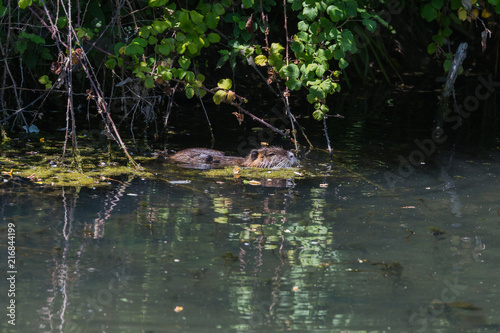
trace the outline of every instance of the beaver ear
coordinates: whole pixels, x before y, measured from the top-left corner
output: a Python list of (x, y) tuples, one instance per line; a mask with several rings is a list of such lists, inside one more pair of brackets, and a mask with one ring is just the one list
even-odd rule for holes
[(253, 149), (255, 150), (253, 150), (250, 152), (250, 156), (251, 160), (253, 160), (257, 159), (258, 155), (259, 154), (257, 150)]

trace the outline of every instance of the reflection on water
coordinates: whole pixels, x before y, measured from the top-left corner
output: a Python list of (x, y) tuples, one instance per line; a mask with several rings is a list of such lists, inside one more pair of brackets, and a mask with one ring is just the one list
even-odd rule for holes
[[(39, 189), (7, 183), (0, 191), (1, 244), (5, 244), (7, 222), (16, 223), (17, 292), (17, 321), (15, 329), (2, 320), (0, 332), (33, 332), (210, 332), (340, 331), (401, 332), (499, 332), (500, 292), (498, 288), (500, 248), (496, 239), (500, 230), (499, 171), (498, 159), (470, 160), (455, 158), (452, 164), (430, 164), (389, 186), (385, 173), (390, 167), (370, 167), (370, 171), (349, 172), (348, 168), (311, 161), (304, 164), (323, 168), (324, 177), (307, 177), (296, 181), (293, 187), (268, 187), (245, 185), (230, 179), (207, 179), (191, 173), (168, 180), (191, 180), (172, 184), (163, 179), (155, 180), (128, 179), (104, 189)], [(6, 280), (1, 280), (2, 306), (5, 310)], [(2, 245), (2, 269), (6, 264), (6, 247)]]

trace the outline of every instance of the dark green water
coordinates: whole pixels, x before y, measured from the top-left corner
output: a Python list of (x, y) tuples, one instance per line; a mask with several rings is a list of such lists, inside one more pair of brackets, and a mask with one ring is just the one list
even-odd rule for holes
[[(267, 187), (246, 185), (237, 180), (203, 178), (197, 172), (156, 180), (126, 179), (105, 189), (42, 189), (4, 184), (0, 191), (1, 255), (2, 279), (0, 285), (2, 316), (0, 332), (430, 332), (500, 332), (499, 246), (500, 222), (500, 158), (493, 154), (485, 154), (480, 158), (437, 152), (429, 162), (405, 174), (401, 166), (376, 160), (377, 151), (373, 150), (369, 162), (357, 151), (340, 156), (349, 165), (329, 164), (321, 153), (311, 154), (303, 160), (306, 171), (316, 169), (316, 176), (297, 179), (287, 187)], [(9, 223), (15, 223), (16, 259), (16, 326), (8, 324), (7, 241)], [(191, 180), (185, 184), (172, 184), (165, 180)], [(431, 234), (429, 227), (439, 228), (444, 234)]]
[[(500, 162), (496, 94), (485, 100), (484, 89), (475, 77), (456, 96), (465, 111), (462, 127), (448, 121), (440, 139), (431, 135), (437, 108), (437, 94), (427, 87), (427, 98), (419, 94), (402, 95), (366, 91), (366, 96), (354, 98), (347, 93), (335, 106), (335, 111), (347, 117), (329, 120), (330, 137), (337, 152), (334, 164), (324, 152), (301, 153), (304, 177), (274, 183), (270, 187), (246, 185), (240, 179), (206, 179), (200, 170), (163, 171), (170, 166), (156, 166), (158, 180), (122, 179), (103, 189), (43, 188), (3, 182), (0, 186), (0, 309), (0, 332), (282, 332), (500, 332), (500, 242)], [(213, 121), (220, 148), (244, 155), (243, 150), (261, 141), (282, 145), (273, 133), (251, 130), (252, 123), (230, 134)], [(181, 118), (204, 129), (182, 132), (173, 138), (177, 146), (208, 146), (206, 123), (192, 120), (195, 114), (205, 119), (204, 113), (189, 111), (189, 117)], [(319, 122), (300, 120), (308, 133), (323, 133)], [(9, 267), (9, 244), (15, 239), (15, 266)], [(11, 301), (15, 301), (15, 324), (8, 315)], [(311, 137), (318, 147), (326, 147), (322, 136)], [(210, 116), (224, 117), (219, 109), (209, 110)], [(475, 110), (468, 103), (480, 92)], [(286, 119), (276, 119), (274, 126), (286, 125)], [(221, 131), (232, 138), (221, 139)]]

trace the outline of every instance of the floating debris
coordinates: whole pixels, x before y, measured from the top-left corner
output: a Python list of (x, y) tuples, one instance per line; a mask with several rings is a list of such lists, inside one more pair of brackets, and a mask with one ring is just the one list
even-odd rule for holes
[(439, 236), (445, 234), (446, 232), (438, 228), (434, 227), (429, 227), (429, 230), (433, 236)]

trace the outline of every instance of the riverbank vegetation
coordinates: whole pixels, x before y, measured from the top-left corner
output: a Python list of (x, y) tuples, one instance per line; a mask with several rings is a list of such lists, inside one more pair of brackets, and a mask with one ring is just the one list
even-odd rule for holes
[[(225, 123), (229, 131), (249, 123), (266, 129), (268, 141), (278, 138), (291, 146), (312, 145), (299, 118), (321, 121), (326, 135), (326, 147), (331, 151), (327, 128), (328, 123), (341, 116), (335, 106), (335, 96), (344, 93), (357, 84), (404, 86), (404, 73), (422, 72), (436, 76), (447, 74), (457, 45), (464, 41), (470, 44), (467, 65), (469, 75), (487, 72), (498, 75), (499, 38), (498, 29), (500, 1), (437, 0), (415, 1), (308, 0), (178, 1), (157, 0), (141, 1), (65, 1), (20, 0), (17, 4), (11, 1), (0, 1), (0, 55), (2, 59), (0, 101), (0, 151), (4, 152), (14, 147), (11, 143), (53, 140), (63, 142), (57, 153), (62, 158), (69, 157), (75, 170), (83, 170), (80, 143), (85, 137), (86, 147), (120, 149), (131, 167), (138, 169), (137, 156), (147, 151), (169, 149), (169, 137), (185, 129), (179, 124), (188, 123), (195, 113), (205, 117), (212, 146), (216, 138), (212, 129), (216, 122)], [(219, 106), (221, 113), (215, 116), (207, 114), (208, 103)], [(263, 100), (269, 105), (279, 105), (272, 110), (262, 108)]]

